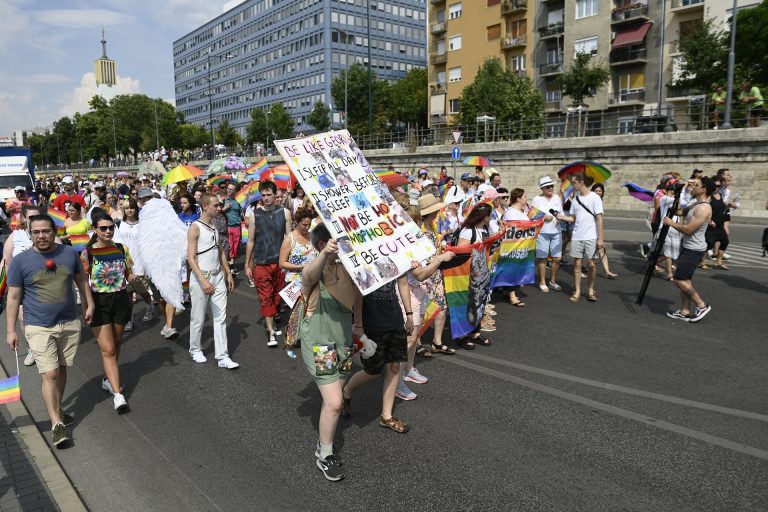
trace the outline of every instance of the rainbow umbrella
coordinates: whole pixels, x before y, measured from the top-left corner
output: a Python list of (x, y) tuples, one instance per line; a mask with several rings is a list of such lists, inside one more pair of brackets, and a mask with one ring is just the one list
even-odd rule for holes
[(464, 159), (463, 162), (464, 164), (477, 167), (491, 167), (493, 164), (491, 160), (487, 158), (480, 156), (471, 156)]
[(394, 171), (386, 169), (379, 169), (377, 170), (373, 170), (374, 174), (386, 185), (389, 187), (396, 187), (405, 185), (409, 184), (408, 178)]
[(161, 184), (164, 185), (168, 185), (191, 179), (204, 174), (203, 170), (191, 165), (179, 165), (164, 175)]
[(582, 173), (593, 178), (595, 183), (600, 183), (605, 181), (611, 177), (611, 171), (603, 165), (593, 161), (577, 161), (565, 166), (558, 171), (558, 176), (562, 179), (568, 176), (580, 173)]

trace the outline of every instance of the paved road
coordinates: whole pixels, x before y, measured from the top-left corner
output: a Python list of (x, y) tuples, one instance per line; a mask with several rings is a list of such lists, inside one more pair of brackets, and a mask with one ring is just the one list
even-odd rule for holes
[[(765, 307), (768, 288), (768, 258), (760, 258), (752, 227), (733, 234), (739, 249), (729, 271), (699, 271), (696, 285), (714, 309), (700, 324), (677, 323), (663, 316), (679, 299), (671, 284), (654, 278), (643, 308), (634, 305), (644, 266), (635, 243), (646, 238), (639, 221), (608, 219), (611, 262), (622, 277), (615, 281), (598, 280), (599, 303), (569, 303), (570, 279), (563, 278), (564, 292), (544, 294), (532, 287), (524, 287), (525, 309), (513, 308), (495, 296), (499, 313), (494, 346), (418, 363), (430, 383), (412, 388), (421, 395), (416, 401), (396, 404), (396, 414), (413, 425), (410, 433), (401, 436), (377, 426), (380, 384), (374, 383), (354, 396), (352, 417), (343, 423), (336, 442), (344, 457), (347, 479), (337, 485), (324, 481), (312, 459), (320, 401), (318, 392), (300, 364), (265, 346), (254, 291), (240, 282), (230, 304), (230, 348), (242, 368), (233, 372), (191, 362), (186, 351), (187, 315), (178, 317), (183, 337), (173, 344), (159, 337), (160, 323), (139, 326), (125, 344), (120, 361), (132, 413), (117, 417), (100, 386), (101, 366), (93, 336), (85, 337), (69, 382), (66, 404), (79, 420), (73, 428), (74, 446), (55, 453), (92, 511), (318, 510), (387, 510), (406, 506), (413, 510), (642, 511), (751, 511), (768, 509), (768, 352)], [(33, 370), (23, 370), (25, 401), (40, 429), (50, 436)], [(13, 364), (9, 350), (0, 350), (4, 366)], [(208, 326), (203, 339), (212, 337)]]

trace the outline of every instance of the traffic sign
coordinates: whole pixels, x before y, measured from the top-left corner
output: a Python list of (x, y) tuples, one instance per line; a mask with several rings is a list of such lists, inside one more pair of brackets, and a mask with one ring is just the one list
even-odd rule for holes
[(459, 144), (459, 140), (460, 140), (462, 134), (461, 131), (453, 131), (452, 133), (455, 143), (455, 144)]
[(460, 146), (455, 146), (452, 148), (451, 155), (454, 161), (455, 160), (459, 160), (461, 156), (461, 151), (459, 147)]

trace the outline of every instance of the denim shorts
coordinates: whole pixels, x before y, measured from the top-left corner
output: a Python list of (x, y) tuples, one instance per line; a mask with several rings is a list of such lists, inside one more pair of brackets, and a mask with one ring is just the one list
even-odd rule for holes
[(550, 234), (540, 232), (536, 240), (536, 259), (543, 259), (551, 256), (554, 258), (560, 258), (562, 255), (562, 237), (560, 232)]

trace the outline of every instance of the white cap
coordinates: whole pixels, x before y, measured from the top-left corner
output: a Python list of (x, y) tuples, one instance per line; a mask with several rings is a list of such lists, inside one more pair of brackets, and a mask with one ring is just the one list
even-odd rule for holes
[(423, 186), (433, 185), (435, 183), (432, 180), (428, 179), (422, 183), (422, 187)]
[(464, 200), (466, 196), (464, 192), (458, 186), (454, 185), (449, 190), (444, 200), (445, 203), (455, 203), (460, 202)]
[(25, 191), (25, 188), (22, 186), (16, 186), (15, 188), (14, 186), (14, 191)]
[(65, 176), (62, 180), (62, 184), (71, 184), (73, 183), (73, 179), (72, 176)]
[(498, 193), (494, 187), (490, 185), (486, 184), (481, 184), (478, 188), (476, 192), (477, 196), (484, 199), (490, 199), (492, 200), (498, 197)]

